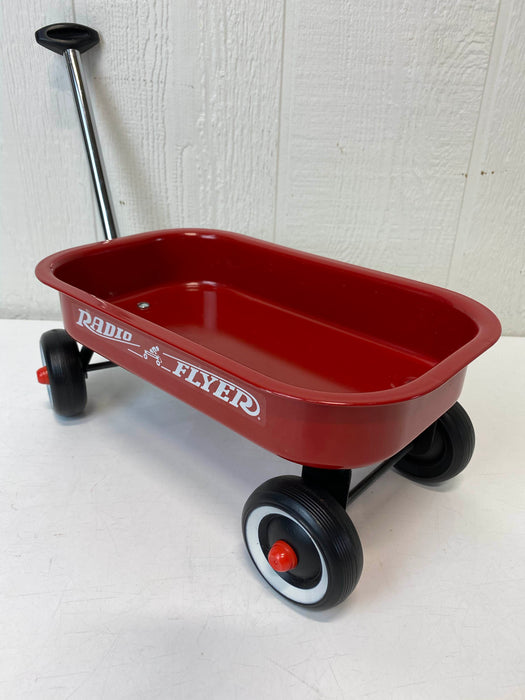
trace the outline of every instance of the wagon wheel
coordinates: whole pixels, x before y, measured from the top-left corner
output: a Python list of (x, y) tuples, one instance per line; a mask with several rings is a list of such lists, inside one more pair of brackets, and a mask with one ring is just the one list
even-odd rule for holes
[(475, 441), (474, 429), (468, 415), (459, 403), (456, 403), (415, 441), (412, 450), (394, 467), (402, 474), (417, 482), (430, 485), (442, 483), (456, 476), (468, 465), (474, 449)]
[(327, 492), (315, 491), (298, 477), (284, 476), (268, 480), (251, 494), (243, 510), (242, 523), (245, 542), (251, 558), (262, 576), (277, 592), (292, 602), (312, 609), (325, 609), (337, 605), (349, 595), (358, 582), (363, 566), (363, 555), (360, 541), (353, 524), (340, 504)]
[(65, 417), (72, 417), (83, 412), (87, 403), (86, 376), (77, 344), (64, 329), (56, 329), (45, 332), (41, 337), (40, 342), (41, 355), (44, 366), (37, 373), (40, 382), (47, 384), (50, 402), (56, 414)]

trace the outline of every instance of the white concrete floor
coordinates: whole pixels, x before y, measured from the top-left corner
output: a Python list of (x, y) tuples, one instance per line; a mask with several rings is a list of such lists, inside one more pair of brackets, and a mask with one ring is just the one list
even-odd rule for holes
[(61, 324), (31, 321), (0, 322), (1, 374), (0, 475), (0, 698), (79, 698), (296, 698), (447, 699), (475, 700), (525, 698), (525, 339), (505, 338), (470, 367), (461, 401), (477, 427), (477, 447), (470, 467), (451, 484), (434, 489), (418, 486), (390, 472), (348, 509), (364, 544), (365, 566), (358, 588), (344, 605), (324, 613), (307, 612), (287, 604), (260, 580), (243, 548), (239, 514), (248, 495), (267, 477), (298, 470), (125, 371), (116, 369), (92, 375), (89, 380), (89, 409), (86, 417), (68, 422), (56, 419), (33, 373), (40, 363), (38, 341), (42, 331)]

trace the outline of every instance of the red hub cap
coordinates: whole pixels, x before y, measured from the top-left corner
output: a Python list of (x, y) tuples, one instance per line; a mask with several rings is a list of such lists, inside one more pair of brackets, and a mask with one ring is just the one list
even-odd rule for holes
[(271, 548), (268, 554), (268, 561), (273, 570), (277, 572), (282, 573), (292, 570), (298, 565), (298, 559), (296, 553), (289, 544), (282, 540), (278, 540)]
[(40, 384), (47, 384), (47, 386), (50, 382), (47, 367), (41, 367), (41, 368), (37, 370), (37, 379)]

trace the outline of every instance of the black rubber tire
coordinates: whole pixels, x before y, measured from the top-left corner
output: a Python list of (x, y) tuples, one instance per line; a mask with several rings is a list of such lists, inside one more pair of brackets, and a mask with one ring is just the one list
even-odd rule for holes
[(418, 439), (414, 442), (414, 447), (395, 467), (400, 473), (414, 481), (428, 485), (436, 485), (451, 479), (463, 471), (468, 464), (472, 456), (475, 444), (475, 434), (473, 426), (468, 415), (459, 403), (456, 403), (442, 416), (436, 421), (433, 441), (422, 451), (418, 446)]
[(49, 396), (53, 411), (63, 417), (71, 417), (81, 414), (85, 409), (87, 401), (86, 376), (82, 364), (79, 350), (76, 342), (64, 329), (53, 329), (41, 335), (40, 344), (42, 359), (47, 369), (49, 380)]
[[(360, 577), (363, 566), (363, 553), (358, 534), (346, 512), (333, 496), (325, 492), (315, 490), (305, 484), (299, 476), (280, 476), (267, 481), (254, 491), (245, 504), (242, 516), (242, 526), (245, 543), (252, 560), (262, 576), (277, 592), (288, 600), (305, 608), (321, 610), (330, 608), (344, 601), (355, 587)], [(299, 561), (297, 568), (285, 574), (274, 571), (267, 561), (268, 551), (284, 530), (287, 543), (296, 551)]]

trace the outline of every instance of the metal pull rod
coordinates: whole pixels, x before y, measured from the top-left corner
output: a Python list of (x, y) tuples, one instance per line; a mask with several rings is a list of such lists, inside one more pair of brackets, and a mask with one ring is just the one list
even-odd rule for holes
[(118, 233), (109, 192), (106, 182), (106, 178), (104, 166), (98, 146), (98, 142), (89, 99), (83, 80), (80, 53), (74, 49), (67, 49), (63, 54), (67, 65), (82, 131), (97, 200), (98, 207), (102, 223), (104, 235), (107, 240), (118, 238)]
[(99, 40), (98, 32), (90, 28), (75, 24), (56, 24), (41, 28), (36, 33), (36, 39), (39, 44), (51, 50), (64, 56), (67, 66), (81, 127), (103, 229), (104, 236), (108, 240), (118, 238), (118, 232), (108, 187), (106, 181), (105, 169), (100, 151), (88, 93), (83, 78), (80, 54), (97, 44)]

